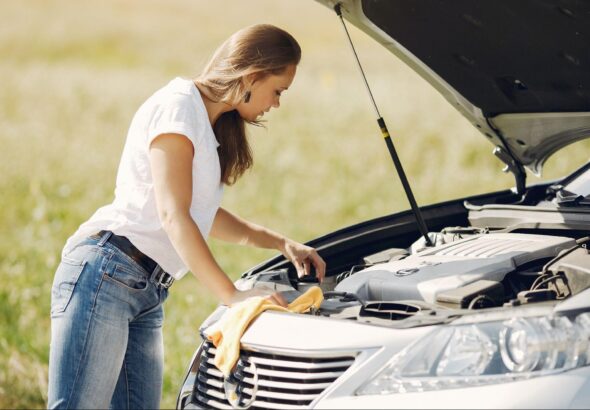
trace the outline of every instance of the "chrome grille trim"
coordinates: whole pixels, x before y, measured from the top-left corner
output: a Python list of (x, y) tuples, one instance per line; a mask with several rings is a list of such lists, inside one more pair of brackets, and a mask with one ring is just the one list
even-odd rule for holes
[[(317, 390), (321, 392), (331, 384), (331, 382), (317, 383), (295, 383), (281, 382), (259, 379), (258, 382), (258, 386), (262, 386), (267, 387), (278, 389), (296, 389), (304, 391), (311, 390)], [(223, 383), (217, 379), (210, 378), (206, 378), (202, 375), (200, 375), (201, 379), (199, 380), (212, 386), (222, 389), (223, 387)], [(248, 385), (252, 385), (253, 381), (253, 378), (247, 377), (242, 380)]]
[(257, 365), (266, 365), (280, 367), (298, 368), (303, 369), (311, 370), (331, 368), (341, 367), (348, 368), (353, 364), (354, 359), (331, 362), (323, 363), (303, 363), (296, 361), (275, 360), (264, 358), (256, 357), (254, 356), (249, 359)]
[[(273, 398), (284, 400), (298, 400), (296, 401), (304, 400), (308, 400), (310, 401), (316, 398), (318, 394), (309, 394), (305, 395), (284, 393), (264, 391), (265, 390), (260, 390), (256, 392), (256, 397), (260, 397)], [(245, 388), (244, 393), (251, 397), (252, 392), (252, 388)]]
[[(317, 355), (297, 352), (295, 356), (284, 352), (278, 353), (261, 349), (251, 350), (242, 349), (236, 371), (234, 375), (239, 381), (242, 394), (246, 400), (250, 398), (255, 386), (251, 363), (255, 364), (258, 378), (256, 396), (251, 408), (287, 410), (306, 408), (355, 362), (356, 353), (334, 353), (327, 355), (324, 351)], [(213, 362), (216, 350), (210, 342), (206, 342), (202, 345), (193, 397), (197, 405), (207, 408), (232, 409), (225, 397), (223, 374), (215, 367)]]
[[(354, 360), (345, 360), (340, 362), (328, 363), (303, 363), (295, 361), (275, 360), (257, 357), (250, 357), (250, 362), (254, 362), (257, 366), (260, 365), (264, 365), (276, 367), (295, 368), (310, 370), (330, 368), (339, 367), (348, 367), (353, 364)], [(207, 355), (207, 363), (214, 365), (214, 358)]]
[[(279, 378), (287, 378), (284, 376), (288, 375), (288, 378), (301, 379), (306, 380), (329, 379), (335, 379), (343, 373), (339, 371), (330, 372), (314, 373), (290, 372), (273, 370), (269, 370), (262, 368), (258, 368), (257, 372), (259, 376), (267, 376)], [(245, 368), (243, 372), (254, 374), (250, 368)]]

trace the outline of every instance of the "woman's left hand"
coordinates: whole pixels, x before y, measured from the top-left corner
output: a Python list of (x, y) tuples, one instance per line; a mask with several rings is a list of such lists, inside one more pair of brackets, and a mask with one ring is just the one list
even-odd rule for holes
[(326, 265), (324, 261), (314, 248), (286, 238), (281, 251), (285, 257), (293, 263), (297, 271), (298, 277), (302, 277), (311, 274), (311, 264), (315, 267), (317, 277), (320, 283), (324, 280)]

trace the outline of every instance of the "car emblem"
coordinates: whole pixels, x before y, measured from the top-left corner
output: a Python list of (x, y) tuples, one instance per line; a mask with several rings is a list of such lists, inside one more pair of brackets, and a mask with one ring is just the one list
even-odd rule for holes
[[(225, 396), (233, 409), (246, 409), (250, 407), (255, 400), (258, 387), (258, 378), (257, 369), (253, 361), (251, 362), (249, 368), (251, 371), (253, 380), (252, 385), (253, 385), (251, 394), (249, 399), (246, 400), (244, 394), (244, 385), (243, 383), (245, 376), (240, 377), (237, 375), (238, 371), (237, 370), (224, 380), (224, 388)], [(238, 363), (238, 369), (241, 367)]]
[(401, 269), (393, 273), (397, 276), (404, 276), (411, 275), (419, 271), (419, 269), (417, 268), (408, 268), (404, 269)]

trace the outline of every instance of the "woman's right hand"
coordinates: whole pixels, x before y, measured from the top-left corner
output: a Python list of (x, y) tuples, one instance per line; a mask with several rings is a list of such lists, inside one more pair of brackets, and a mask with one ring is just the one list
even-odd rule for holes
[(231, 300), (230, 305), (243, 301), (251, 297), (261, 296), (268, 300), (274, 304), (287, 308), (288, 304), (281, 294), (273, 289), (265, 287), (255, 287), (248, 290), (236, 290)]

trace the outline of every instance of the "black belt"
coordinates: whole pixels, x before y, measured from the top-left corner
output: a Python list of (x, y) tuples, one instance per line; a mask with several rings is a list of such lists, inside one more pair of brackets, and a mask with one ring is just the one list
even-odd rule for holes
[(116, 247), (132, 259), (150, 274), (150, 278), (155, 284), (164, 288), (169, 288), (174, 281), (173, 277), (162, 269), (153, 259), (143, 253), (132, 244), (129, 239), (123, 236), (116, 235), (110, 231), (104, 231), (104, 230), (92, 236), (101, 238), (105, 235), (110, 235), (106, 241)]

